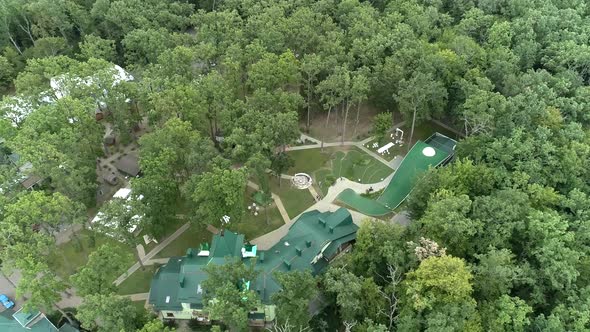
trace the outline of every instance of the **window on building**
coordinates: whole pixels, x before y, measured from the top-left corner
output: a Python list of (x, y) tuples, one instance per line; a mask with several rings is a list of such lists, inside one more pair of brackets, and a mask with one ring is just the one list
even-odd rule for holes
[(170, 317), (173, 318), (174, 316), (174, 314), (172, 313), (166, 313), (166, 317)]

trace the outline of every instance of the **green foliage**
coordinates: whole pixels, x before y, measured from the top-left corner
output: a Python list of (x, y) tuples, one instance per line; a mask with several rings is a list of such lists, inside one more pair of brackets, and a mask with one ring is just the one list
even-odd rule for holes
[(400, 315), (400, 329), (404, 331), (414, 329), (423, 324), (426, 329), (441, 329), (481, 331), (478, 315), (475, 310), (475, 300), (471, 297), (472, 289), (471, 281), (472, 276), (463, 260), (450, 256), (432, 256), (422, 261), (417, 269), (407, 274), (407, 278), (404, 282), (405, 292)]
[(288, 273), (276, 273), (275, 277), (282, 289), (273, 295), (272, 301), (277, 307), (277, 319), (279, 324), (288, 322), (295, 328), (300, 327), (302, 328), (307, 327), (310, 319), (309, 310), (310, 301), (315, 299), (318, 293), (316, 280), (309, 271), (295, 271)]
[(94, 203), (96, 184), (96, 159), (101, 152), (100, 147), (103, 135), (101, 128), (94, 118), (94, 104), (89, 99), (81, 100), (66, 97), (54, 103), (40, 108), (31, 114), (10, 145), (13, 149), (21, 154), (22, 159), (33, 164), (37, 175), (50, 178), (53, 187), (58, 191), (73, 200), (85, 203), (88, 207)]
[(145, 324), (141, 329), (137, 330), (137, 332), (171, 332), (176, 330), (173, 328), (165, 327), (161, 319), (153, 319)]
[[(284, 149), (299, 137), (299, 126), (336, 125), (343, 141), (352, 122), (358, 131), (361, 101), (377, 106), (380, 113), (401, 114), (405, 121), (440, 119), (467, 134), (457, 147), (455, 161), (449, 166), (429, 171), (416, 185), (405, 205), (413, 220), (406, 229), (373, 225), (361, 228), (348, 272), (333, 278), (354, 281), (350, 290), (338, 286), (352, 330), (388, 329), (401, 331), (438, 330), (588, 330), (588, 278), (590, 167), (590, 106), (587, 3), (582, 0), (508, 1), (479, 0), (435, 1), (263, 1), (241, 0), (208, 1), (142, 0), (1, 0), (0, 5), (0, 89), (15, 96), (2, 98), (0, 132), (10, 150), (33, 165), (32, 173), (46, 178), (47, 190), (93, 207), (96, 188), (96, 158), (100, 156), (104, 127), (94, 117), (98, 97), (107, 105), (104, 121), (123, 144), (133, 140), (133, 129), (147, 114), (150, 132), (139, 145), (143, 177), (132, 181), (133, 191), (144, 196), (138, 208), (149, 234), (161, 234), (184, 201), (196, 195), (213, 222), (226, 212), (241, 213), (245, 175), (236, 175), (231, 163), (247, 165), (265, 188), (266, 167), (283, 174)], [(353, 309), (358, 288), (398, 295), (399, 290), (387, 275), (390, 267), (415, 284), (416, 273), (423, 270), (407, 242), (426, 237), (473, 265), (473, 301), (463, 300), (420, 311), (403, 301), (394, 312), (400, 318), (391, 326), (386, 316)], [(69, 215), (60, 223), (39, 213), (42, 199), (20, 198), (14, 166), (2, 166), (2, 190), (11, 189), (0, 201), (0, 237), (7, 264), (14, 265), (19, 257), (43, 257), (54, 241), (47, 231), (72, 222)], [(124, 60), (138, 81), (113, 85), (112, 62)], [(49, 79), (60, 76), (69, 91), (69, 97), (50, 104), (44, 96), (53, 97)], [(391, 124), (390, 116), (385, 121), (374, 134), (382, 137)], [(367, 305), (387, 313), (390, 302)], [(128, 213), (119, 208), (117, 219), (128, 220)], [(356, 119), (350, 121), (350, 107), (357, 107)], [(80, 84), (75, 78), (91, 78), (91, 84)], [(216, 190), (218, 179), (230, 183)], [(232, 161), (215, 158), (216, 150)], [(33, 112), (14, 106), (31, 105)], [(336, 329), (339, 322), (330, 321), (330, 329)]]
[(245, 170), (241, 169), (224, 169), (217, 167), (213, 167), (213, 169), (200, 175), (193, 177), (187, 184), (186, 190), (195, 207), (196, 220), (201, 223), (219, 225), (222, 217), (226, 215), (229, 216), (232, 223), (236, 223), (240, 221), (243, 214), (244, 198), (244, 192), (246, 188), (247, 178), (247, 174)]
[(233, 329), (240, 330), (246, 330), (248, 321), (248, 313), (253, 309), (261, 305), (258, 295), (255, 291), (246, 288), (246, 283), (255, 279), (256, 275), (253, 265), (247, 265), (238, 259), (232, 259), (221, 265), (209, 264), (205, 269), (208, 278), (203, 282), (205, 308), (209, 313), (209, 317), (222, 321)]
[(52, 233), (60, 229), (62, 225), (78, 225), (87, 221), (83, 205), (72, 201), (60, 193), (56, 193), (49, 195), (39, 191), (27, 191), (12, 202), (3, 206), (2, 211), (3, 217), (0, 221), (0, 236), (4, 247), (2, 251), (3, 259), (8, 262), (13, 262), (29, 255), (36, 257), (41, 257), (47, 254), (49, 247), (55, 243)]
[(111, 247), (107, 245), (102, 245), (89, 255), (87, 263), (75, 274), (70, 278), (72, 283), (76, 288), (78, 296), (86, 296), (92, 294), (110, 293), (114, 292), (115, 287), (111, 282), (126, 269), (131, 259), (128, 254), (122, 253), (116, 248)]
[(5, 89), (11, 85), (14, 78), (15, 71), (12, 64), (9, 61), (6, 57), (0, 55), (0, 88)]
[(446, 190), (442, 190), (435, 193), (431, 198), (428, 207), (420, 221), (423, 235), (440, 243), (448, 248), (450, 253), (456, 256), (463, 257), (467, 254), (473, 251), (472, 247), (475, 240), (475, 236), (482, 231), (483, 224), (479, 221), (470, 219), (467, 216), (471, 209), (472, 202), (467, 195), (456, 195)]
[(486, 306), (482, 310), (483, 324), (487, 332), (488, 331), (500, 332), (507, 331), (526, 331), (531, 323), (528, 317), (533, 310), (525, 301), (517, 297), (511, 297), (507, 295), (503, 295), (494, 302)]
[(379, 142), (383, 141), (387, 133), (392, 127), (392, 115), (388, 112), (384, 112), (386, 113), (381, 113), (375, 116), (373, 120), (373, 125), (372, 132), (375, 136)]
[(94, 330), (99, 332), (116, 331), (134, 331), (142, 327), (146, 319), (144, 312), (139, 312), (130, 299), (118, 296), (112, 293), (97, 294), (87, 295), (84, 299), (82, 305), (78, 306), (78, 311), (76, 317), (81, 323), (83, 328)]
[(381, 295), (380, 290), (372, 278), (359, 277), (342, 267), (332, 267), (327, 272), (324, 278), (324, 286), (329, 293), (334, 295), (341, 319), (345, 322), (354, 322), (364, 317), (376, 321), (380, 320), (381, 313), (379, 309), (385, 307), (385, 302)]
[(114, 40), (104, 39), (99, 36), (93, 35), (85, 35), (83, 41), (79, 45), (80, 49), (81, 57), (85, 59), (95, 58), (99, 59), (103, 59), (107, 61), (114, 62), (117, 58), (117, 54)]
[(281, 174), (283, 174), (289, 169), (294, 166), (294, 160), (286, 153), (282, 152), (272, 156), (271, 161), (270, 168), (275, 175), (280, 178)]
[(181, 186), (192, 176), (208, 169), (208, 163), (216, 154), (210, 141), (200, 136), (198, 132), (191, 129), (190, 123), (174, 118), (166, 122), (163, 127), (149, 134), (144, 135), (140, 140), (140, 166), (144, 176), (133, 181), (133, 187), (137, 195), (144, 195), (138, 205), (145, 215), (144, 225), (149, 233), (156, 235), (162, 233), (167, 222), (173, 218), (177, 212), (178, 200), (181, 194)]
[(60, 292), (64, 291), (66, 287), (65, 283), (54, 274), (45, 263), (39, 261), (38, 257), (28, 256), (23, 256), (18, 259), (16, 265), (22, 272), (22, 276), (16, 289), (17, 297), (21, 298), (27, 295), (27, 299), (22, 310), (31, 312), (38, 310), (51, 310), (55, 304), (61, 300), (61, 296)]

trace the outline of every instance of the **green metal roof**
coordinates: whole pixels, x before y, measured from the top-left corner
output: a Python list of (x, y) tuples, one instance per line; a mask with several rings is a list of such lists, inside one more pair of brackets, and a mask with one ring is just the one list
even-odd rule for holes
[(209, 264), (224, 264), (226, 256), (241, 257), (241, 250), (244, 240), (244, 236), (226, 230), (221, 233), (214, 236), (208, 257), (198, 256), (200, 250), (194, 249), (187, 250), (187, 255), (183, 257), (171, 257), (167, 264), (163, 266), (157, 271), (152, 280), (149, 301), (152, 304), (159, 310), (167, 310), (178, 311), (182, 309), (181, 303), (187, 303), (195, 305), (202, 305), (203, 288), (200, 286), (206, 277), (206, 273), (202, 268)]
[(256, 264), (260, 274), (255, 283), (253, 289), (259, 293), (264, 303), (270, 303), (272, 294), (280, 290), (280, 286), (274, 279), (272, 274), (276, 271), (286, 272), (292, 270), (310, 270), (315, 275), (323, 271), (328, 266), (328, 261), (321, 257), (315, 263), (311, 262), (321, 253), (323, 248), (330, 248), (333, 243), (338, 243), (340, 239), (348, 239), (344, 243), (355, 239), (358, 228), (353, 222), (350, 213), (343, 207), (334, 212), (325, 212), (313, 211), (302, 214), (298, 220), (291, 226), (286, 236), (264, 253), (264, 260), (259, 259)]
[(21, 311), (16, 312), (11, 309), (7, 309), (0, 313), (0, 331), (5, 332), (79, 332), (79, 330), (74, 328), (67, 324), (63, 326), (58, 330), (43, 314), (38, 311), (31, 314), (28, 314)]
[[(150, 292), (149, 303), (154, 305), (156, 310), (182, 310), (182, 303), (189, 303), (193, 307), (202, 307), (202, 300), (203, 290), (200, 286), (207, 276), (203, 268), (209, 264), (225, 264), (225, 257), (242, 257), (242, 248), (257, 255), (256, 268), (259, 273), (258, 278), (252, 282), (251, 288), (259, 293), (264, 303), (270, 303), (271, 295), (281, 289), (271, 274), (275, 271), (304, 270), (311, 270), (313, 274), (321, 273), (328, 264), (327, 260), (319, 256), (316, 263), (311, 263), (324, 249), (335, 253), (339, 245), (355, 239), (358, 228), (352, 221), (350, 213), (343, 207), (334, 212), (325, 212), (313, 211), (302, 214), (298, 220), (289, 228), (287, 235), (267, 251), (257, 251), (244, 243), (244, 236), (227, 230), (213, 237), (210, 253), (207, 257), (197, 256), (198, 250), (188, 250), (185, 257), (174, 257), (157, 271), (153, 278)], [(243, 258), (244, 261), (250, 261), (250, 258)]]

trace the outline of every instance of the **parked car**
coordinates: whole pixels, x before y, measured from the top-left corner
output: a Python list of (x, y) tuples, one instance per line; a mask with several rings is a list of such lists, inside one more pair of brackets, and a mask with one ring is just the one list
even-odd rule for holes
[(2, 304), (6, 309), (10, 309), (10, 308), (14, 307), (14, 302), (9, 299), (6, 295), (2, 294), (0, 294), (0, 301)]

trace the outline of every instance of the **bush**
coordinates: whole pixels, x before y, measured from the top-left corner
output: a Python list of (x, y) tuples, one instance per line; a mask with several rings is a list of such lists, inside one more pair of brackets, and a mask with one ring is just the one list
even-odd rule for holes
[(333, 175), (331, 174), (326, 176), (325, 180), (324, 180), (327, 187), (332, 186), (336, 181), (336, 177)]

